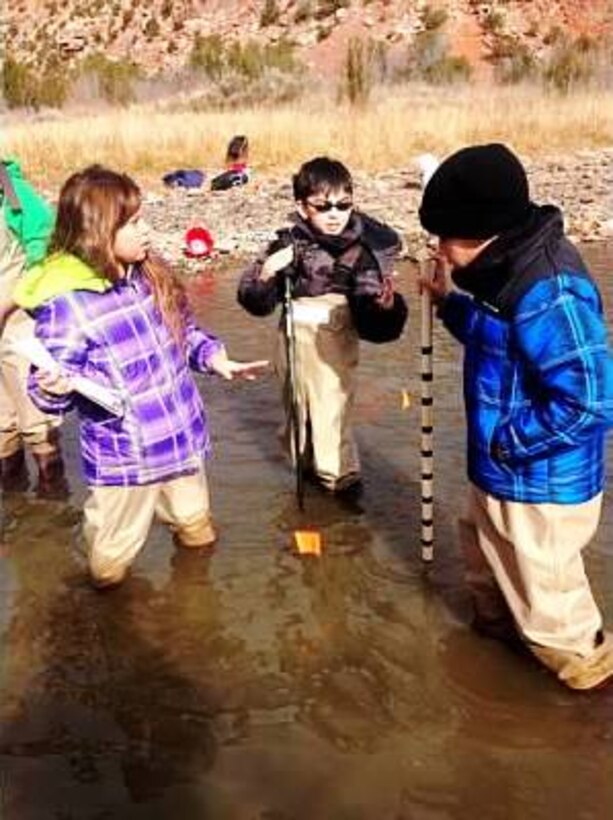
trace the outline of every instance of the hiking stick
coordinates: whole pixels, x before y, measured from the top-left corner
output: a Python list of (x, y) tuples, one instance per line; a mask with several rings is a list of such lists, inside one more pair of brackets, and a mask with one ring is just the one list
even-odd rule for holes
[[(421, 480), (421, 556), (423, 561), (431, 562), (434, 557), (433, 490), (434, 453), (433, 446), (433, 341), (432, 318), (432, 300), (430, 291), (426, 288), (422, 288), (421, 297), (421, 434), (420, 442)], [(430, 274), (430, 262), (420, 262), (420, 273), (422, 277)]]
[(286, 357), (287, 373), (289, 392), (291, 439), (293, 446), (294, 463), (296, 486), (296, 497), (300, 511), (304, 511), (304, 482), (302, 458), (300, 439), (300, 418), (298, 400), (297, 384), (295, 330), (293, 309), (292, 286), (291, 276), (286, 272), (284, 276), (284, 322)]

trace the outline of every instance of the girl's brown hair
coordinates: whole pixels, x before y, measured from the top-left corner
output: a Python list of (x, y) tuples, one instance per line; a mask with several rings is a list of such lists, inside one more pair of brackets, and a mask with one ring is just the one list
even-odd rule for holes
[(242, 160), (246, 161), (249, 149), (248, 138), (243, 135), (236, 135), (229, 142), (226, 153), (226, 163), (230, 163), (237, 162)]
[[(114, 283), (125, 275), (124, 267), (114, 254), (114, 243), (117, 232), (139, 210), (142, 200), (140, 189), (130, 177), (98, 165), (92, 165), (73, 175), (64, 184), (60, 193), (55, 226), (49, 248), (50, 253), (61, 251), (76, 256), (101, 275)], [(183, 317), (186, 305), (186, 295), (183, 287), (170, 267), (161, 258), (148, 256), (141, 268), (152, 289), (155, 301), (178, 344), (184, 345), (184, 334)]]

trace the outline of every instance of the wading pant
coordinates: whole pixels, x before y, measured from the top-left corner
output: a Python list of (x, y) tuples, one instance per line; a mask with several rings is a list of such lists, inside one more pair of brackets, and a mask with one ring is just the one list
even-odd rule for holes
[[(11, 342), (23, 338), (32, 337), (34, 330), (34, 321), (24, 312), (18, 309), (8, 320), (0, 341), (0, 459), (10, 457), (20, 450), (24, 444), (28, 445), (32, 452), (42, 455), (50, 455), (57, 450), (56, 436), (53, 431), (60, 425), (59, 417), (44, 414), (32, 403), (27, 394), (27, 381), (30, 365), (25, 359), (14, 354), (11, 349)], [(0, 275), (0, 303), (9, 300), (18, 277), (12, 274)]]
[[(467, 580), (472, 592), (477, 615), (485, 621), (501, 619), (510, 611), (518, 629), (533, 651), (544, 663), (557, 671), (564, 658), (589, 657), (594, 653), (597, 634), (602, 627), (602, 619), (587, 579), (581, 552), (595, 534), (601, 511), (602, 493), (585, 503), (568, 505), (546, 503), (532, 504), (499, 500), (471, 485), (466, 517), (460, 520), (460, 539), (466, 564)], [(550, 663), (539, 651), (539, 647), (552, 649)]]
[[(295, 349), (301, 450), (324, 486), (331, 490), (344, 489), (359, 478), (360, 465), (351, 425), (359, 350), (359, 339), (353, 326), (346, 298), (339, 294), (328, 294), (318, 297), (305, 297), (294, 300)], [(293, 443), (291, 435), (291, 397), (287, 370), (285, 329), (282, 323), (279, 334), (276, 355), (276, 369), (283, 385), (283, 397), (286, 419), (283, 437), (293, 457)]]
[(205, 472), (201, 471), (197, 474), (144, 486), (108, 486), (92, 487), (84, 506), (84, 522), (83, 531), (89, 554), (89, 566), (92, 579), (97, 586), (104, 586), (119, 583), (143, 546), (155, 517), (169, 525), (178, 546), (195, 548), (212, 545), (216, 536), (211, 522), (208, 486)]

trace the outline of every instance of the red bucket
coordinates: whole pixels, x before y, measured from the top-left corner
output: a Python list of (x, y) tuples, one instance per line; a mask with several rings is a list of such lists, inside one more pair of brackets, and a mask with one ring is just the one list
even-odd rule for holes
[(214, 241), (209, 231), (202, 227), (193, 227), (188, 230), (185, 235), (185, 246), (184, 251), (185, 255), (191, 258), (203, 258), (210, 255), (214, 246)]

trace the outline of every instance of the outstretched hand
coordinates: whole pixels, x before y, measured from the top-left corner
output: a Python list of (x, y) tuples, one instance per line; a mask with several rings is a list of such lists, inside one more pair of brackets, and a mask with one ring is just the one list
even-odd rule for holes
[(211, 370), (227, 380), (242, 379), (250, 381), (255, 379), (270, 367), (270, 362), (267, 360), (258, 360), (246, 362), (240, 362), (229, 359), (225, 350), (218, 351), (209, 361), (208, 365)]

